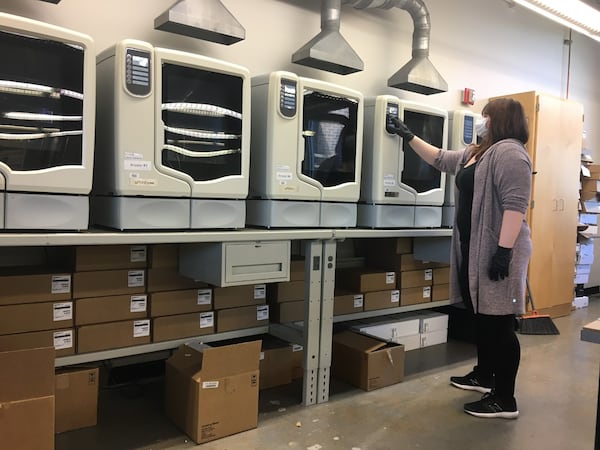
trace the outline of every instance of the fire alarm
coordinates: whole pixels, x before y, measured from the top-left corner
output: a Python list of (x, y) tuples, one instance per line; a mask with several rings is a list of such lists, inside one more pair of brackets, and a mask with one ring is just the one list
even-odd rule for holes
[(475, 97), (475, 91), (472, 89), (468, 88), (464, 88), (463, 93), (462, 103), (466, 105), (466, 104), (470, 105), (474, 105)]

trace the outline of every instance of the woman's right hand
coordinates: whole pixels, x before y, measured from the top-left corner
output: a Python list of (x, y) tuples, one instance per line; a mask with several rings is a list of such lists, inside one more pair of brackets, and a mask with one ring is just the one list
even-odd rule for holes
[(393, 115), (388, 114), (387, 118), (389, 126), (388, 127), (389, 131), (398, 135), (408, 142), (409, 142), (416, 136), (412, 132), (406, 125), (406, 124)]

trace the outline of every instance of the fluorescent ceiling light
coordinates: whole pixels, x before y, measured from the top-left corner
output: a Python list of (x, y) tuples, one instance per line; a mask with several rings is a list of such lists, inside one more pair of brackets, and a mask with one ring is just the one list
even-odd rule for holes
[(513, 0), (513, 2), (527, 8), (552, 20), (572, 29), (588, 36), (595, 40), (600, 42), (600, 12), (594, 8), (579, 0)]

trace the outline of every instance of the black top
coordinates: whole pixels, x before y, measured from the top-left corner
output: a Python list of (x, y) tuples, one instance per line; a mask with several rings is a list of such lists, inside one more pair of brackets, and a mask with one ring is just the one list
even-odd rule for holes
[(460, 193), (456, 212), (457, 216), (457, 226), (462, 245), (468, 245), (471, 231), (471, 221), (474, 186), (474, 176), (477, 163), (467, 166), (463, 166), (456, 175), (455, 180), (456, 187)]

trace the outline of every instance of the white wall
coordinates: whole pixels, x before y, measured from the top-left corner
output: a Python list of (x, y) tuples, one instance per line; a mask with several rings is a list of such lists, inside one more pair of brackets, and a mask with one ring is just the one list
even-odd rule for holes
[[(319, 32), (320, 26), (320, 0), (221, 0), (246, 30), (246, 39), (230, 46), (222, 45), (154, 30), (154, 19), (173, 4), (176, 0), (63, 0), (56, 5), (35, 0), (2, 0), (0, 10), (55, 24), (88, 34), (93, 38), (99, 51), (124, 38), (147, 40), (156, 45), (199, 53), (245, 66), (255, 75), (276, 70), (289, 70), (302, 75), (342, 84), (361, 91), (367, 96), (388, 93), (407, 99), (426, 102), (449, 110), (464, 107), (460, 102), (462, 88), (475, 88), (477, 102), (474, 109), (478, 111), (488, 97), (510, 93), (535, 90), (562, 97), (568, 97), (584, 105), (588, 147), (596, 161), (600, 163), (600, 84), (595, 80), (600, 72), (599, 43), (576, 33), (572, 34), (571, 55), (565, 41), (569, 36), (568, 30), (517, 6), (510, 8), (504, 0), (424, 0), (429, 10), (432, 26), (430, 48), (430, 59), (449, 85), (448, 92), (427, 96), (387, 87), (387, 79), (410, 59), (413, 25), (409, 14), (399, 9), (384, 10), (378, 9), (357, 10), (348, 6), (343, 7), (341, 17), (341, 32), (364, 62), (364, 71), (344, 76), (321, 71), (291, 63), (291, 55)], [(600, 263), (596, 266), (590, 285), (600, 285)]]

